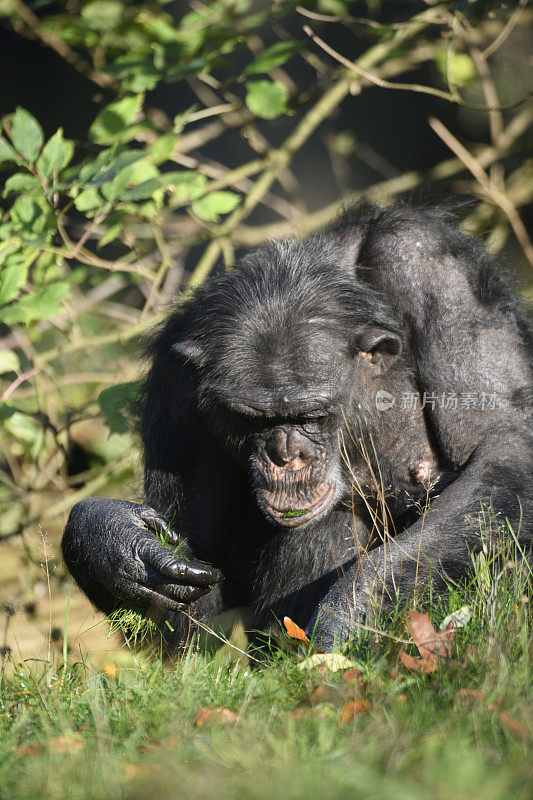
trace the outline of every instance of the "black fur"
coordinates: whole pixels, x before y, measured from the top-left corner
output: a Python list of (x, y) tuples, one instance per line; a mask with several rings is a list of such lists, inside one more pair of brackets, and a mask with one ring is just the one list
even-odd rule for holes
[[(170, 317), (152, 341), (142, 423), (145, 464), (145, 506), (93, 498), (75, 505), (63, 538), (63, 552), (71, 572), (95, 604), (107, 612), (118, 601), (159, 605), (170, 613), (176, 644), (184, 643), (192, 620), (178, 610), (189, 602), (191, 618), (205, 623), (234, 606), (249, 608), (251, 626), (264, 626), (286, 614), (317, 632), (326, 646), (348, 634), (373, 597), (385, 603), (427, 581), (462, 576), (470, 563), (469, 551), (481, 547), (479, 515), (489, 510), (502, 524), (506, 519), (528, 546), (533, 536), (533, 473), (531, 328), (501, 268), (476, 241), (461, 234), (439, 209), (365, 207), (346, 215), (336, 225), (305, 240), (275, 241), (247, 255), (230, 273), (209, 280)], [(150, 514), (164, 516), (188, 543), (188, 559), (174, 558), (153, 537)], [(393, 407), (376, 407), (378, 391), (395, 398)], [(426, 408), (411, 408), (406, 400), (426, 397)], [(220, 575), (198, 561), (215, 564), (225, 578), (209, 591)], [(434, 498), (423, 522), (421, 515), (428, 493)]]

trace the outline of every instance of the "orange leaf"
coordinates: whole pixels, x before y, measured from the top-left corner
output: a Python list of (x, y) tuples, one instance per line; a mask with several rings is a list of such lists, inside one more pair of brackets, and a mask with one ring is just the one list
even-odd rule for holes
[(409, 619), (407, 625), (410, 634), (422, 658), (416, 659), (401, 650), (400, 657), (403, 664), (409, 669), (423, 672), (427, 674), (436, 670), (438, 666), (438, 658), (447, 659), (451, 658), (452, 645), (455, 634), (455, 624), (453, 618), (443, 631), (436, 632), (427, 614), (422, 614), (412, 609), (408, 612)]
[(457, 696), (462, 698), (466, 698), (470, 697), (480, 702), (485, 702), (486, 697), (485, 693), (480, 690), (474, 689), (462, 688), (457, 692)]
[(501, 725), (506, 728), (517, 738), (521, 740), (527, 740), (530, 736), (528, 727), (522, 722), (515, 719), (507, 712), (503, 711), (498, 714), (497, 717)]
[(111, 661), (107, 663), (102, 666), (102, 670), (105, 676), (109, 679), (115, 679), (117, 676), (117, 667), (115, 663)]
[(71, 754), (78, 752), (83, 749), (83, 742), (79, 737), (73, 736), (58, 736), (48, 741), (48, 745), (50, 750), (58, 755)]
[(44, 743), (38, 742), (29, 743), (21, 746), (17, 749), (18, 754), (24, 756), (34, 756), (39, 755), (43, 752), (45, 743), (50, 751), (59, 755), (72, 754), (80, 751), (83, 747), (83, 742), (78, 736), (57, 736)]
[(341, 708), (339, 716), (339, 724), (342, 725), (346, 724), (352, 721), (361, 714), (368, 714), (372, 707), (371, 704), (363, 700), (356, 700), (354, 701), (349, 701)]
[(43, 743), (33, 742), (26, 744), (22, 745), (17, 748), (17, 754), (24, 756), (34, 756), (39, 755), (43, 752), (44, 748)]
[(224, 726), (234, 726), (242, 722), (242, 717), (237, 713), (223, 706), (216, 707), (203, 707), (199, 709), (194, 720), (194, 724), (198, 727), (202, 727), (206, 725), (212, 724)]
[(400, 659), (405, 667), (413, 671), (418, 671), (427, 674), (434, 672), (437, 668), (436, 663), (425, 658), (416, 659), (414, 657), (402, 650), (400, 653)]
[(323, 703), (335, 705), (339, 705), (345, 701), (347, 694), (346, 687), (341, 685), (339, 687), (326, 684), (316, 687), (310, 696), (310, 701), (312, 705), (317, 705)]
[(296, 625), (290, 617), (286, 616), (283, 618), (283, 622), (289, 637), (301, 641), (305, 644), (309, 646), (309, 642), (306, 635), (305, 631)]
[(343, 673), (342, 677), (345, 682), (358, 693), (365, 694), (367, 689), (362, 672), (356, 667), (350, 669)]

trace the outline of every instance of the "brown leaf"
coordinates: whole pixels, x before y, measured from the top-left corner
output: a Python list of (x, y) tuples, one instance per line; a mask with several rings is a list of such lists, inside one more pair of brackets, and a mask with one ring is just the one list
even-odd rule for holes
[(358, 716), (362, 714), (367, 714), (372, 708), (371, 704), (364, 700), (357, 700), (353, 701), (349, 701), (341, 708), (339, 716), (339, 724), (342, 725), (346, 724), (354, 720)]
[(354, 667), (343, 673), (342, 678), (348, 685), (352, 689), (361, 694), (365, 694), (367, 689), (362, 672), (358, 668)]
[(44, 745), (41, 743), (34, 742), (19, 746), (17, 749), (17, 754), (24, 756), (34, 756), (38, 755), (42, 753), (44, 749)]
[(48, 746), (51, 751), (59, 755), (72, 754), (80, 751), (83, 747), (83, 742), (79, 737), (71, 736), (58, 736), (48, 741)]
[(397, 699), (398, 702), (402, 704), (402, 705), (407, 703), (407, 696), (404, 694), (399, 694), (396, 699)]
[(421, 659), (414, 659), (403, 650), (400, 653), (400, 658), (405, 666), (409, 669), (423, 672), (427, 674), (436, 670), (439, 665), (439, 659), (449, 659), (451, 655), (453, 642), (455, 634), (455, 624), (453, 618), (444, 630), (436, 632), (427, 614), (422, 614), (411, 608), (408, 613), (409, 618), (407, 624), (409, 632), (420, 654)]
[(457, 692), (457, 696), (463, 698), (472, 698), (480, 702), (484, 702), (486, 698), (485, 693), (479, 690), (475, 689), (462, 688)]
[(346, 687), (338, 687), (326, 684), (315, 688), (310, 697), (310, 701), (312, 705), (317, 705), (323, 703), (333, 704), (338, 706), (346, 700)]
[(309, 646), (310, 644), (307, 638), (305, 631), (293, 622), (293, 620), (287, 616), (283, 617), (283, 622), (286, 630), (289, 637), (300, 641)]
[(80, 751), (83, 747), (83, 742), (78, 736), (57, 736), (44, 743), (38, 742), (29, 743), (21, 746), (17, 749), (18, 754), (24, 756), (34, 756), (39, 755), (43, 752), (45, 744), (47, 745), (49, 750), (54, 753), (59, 755), (72, 754)]
[(513, 718), (508, 712), (502, 711), (496, 716), (502, 726), (507, 729), (517, 738), (523, 741), (529, 739), (530, 736), (528, 727), (523, 723)]
[(417, 659), (402, 650), (399, 655), (402, 662), (405, 667), (410, 670), (423, 672), (425, 675), (435, 671), (437, 667), (436, 663), (423, 658)]
[(240, 724), (243, 720), (240, 714), (222, 706), (216, 707), (203, 707), (199, 709), (194, 720), (194, 724), (199, 727), (211, 724), (225, 726), (234, 726)]

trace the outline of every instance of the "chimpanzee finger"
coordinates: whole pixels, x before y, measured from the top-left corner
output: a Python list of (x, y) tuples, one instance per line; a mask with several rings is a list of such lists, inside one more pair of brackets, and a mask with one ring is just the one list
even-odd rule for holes
[(144, 540), (138, 544), (138, 553), (142, 560), (162, 575), (182, 584), (208, 588), (214, 583), (220, 581), (223, 577), (221, 572), (215, 568), (202, 562), (195, 560), (188, 561), (175, 557), (167, 551), (158, 543), (152, 540)]
[(177, 533), (171, 526), (167, 519), (150, 507), (145, 506), (141, 506), (137, 514), (150, 530), (164, 535), (170, 544), (175, 545), (181, 544), (187, 546), (186, 540)]
[(206, 588), (189, 586), (184, 586), (173, 583), (163, 583), (151, 587), (157, 592), (179, 603), (189, 605), (207, 593), (210, 589)]
[(155, 591), (141, 584), (129, 582), (125, 587), (129, 600), (139, 601), (145, 606), (155, 606), (161, 610), (174, 612), (179, 611), (183, 611), (187, 609), (188, 605), (173, 598)]

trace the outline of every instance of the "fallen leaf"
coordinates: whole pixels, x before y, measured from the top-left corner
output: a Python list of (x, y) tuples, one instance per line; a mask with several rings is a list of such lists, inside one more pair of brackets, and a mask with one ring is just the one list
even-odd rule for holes
[(198, 727), (202, 727), (211, 724), (225, 726), (234, 726), (240, 724), (243, 720), (240, 714), (222, 706), (216, 707), (203, 707), (198, 710), (193, 723)]
[(344, 672), (342, 676), (343, 680), (347, 683), (349, 687), (354, 689), (360, 693), (365, 695), (367, 688), (366, 683), (365, 683), (362, 672), (356, 667), (354, 667)]
[(80, 751), (83, 747), (83, 742), (79, 737), (71, 736), (58, 736), (48, 741), (48, 746), (51, 751), (59, 755), (72, 754)]
[(503, 696), (500, 696), (490, 703), (489, 703), (487, 707), (489, 711), (494, 711), (503, 704), (504, 700)]
[(372, 707), (371, 704), (363, 700), (357, 700), (353, 701), (350, 701), (343, 705), (339, 714), (339, 724), (342, 725), (346, 724), (354, 720), (358, 716), (362, 714), (368, 714)]
[(83, 747), (83, 742), (78, 736), (57, 736), (44, 743), (36, 742), (21, 745), (17, 750), (18, 754), (24, 756), (34, 756), (39, 755), (43, 752), (46, 745), (50, 751), (58, 755), (72, 754), (80, 751)]
[(437, 668), (436, 662), (431, 662), (424, 658), (417, 659), (402, 650), (399, 655), (402, 662), (405, 667), (410, 670), (423, 672), (425, 674), (433, 673)]
[(286, 615), (283, 619), (284, 626), (289, 637), (300, 641), (309, 646), (309, 642), (306, 635), (305, 631), (293, 622), (293, 620)]
[(397, 699), (398, 702), (402, 704), (402, 705), (407, 703), (407, 696), (404, 694), (399, 694), (396, 699)]
[(21, 746), (17, 748), (17, 754), (24, 756), (34, 756), (38, 755), (42, 753), (44, 749), (43, 743), (32, 742)]
[(130, 764), (125, 764), (123, 768), (126, 780), (132, 780), (136, 778), (139, 773), (139, 770), (138, 766), (132, 763), (128, 763)]
[(406, 668), (428, 674), (436, 670), (439, 665), (439, 659), (447, 659), (451, 658), (452, 645), (455, 634), (455, 624), (453, 618), (444, 630), (436, 632), (427, 614), (422, 614), (412, 609), (408, 613), (409, 618), (407, 625), (410, 634), (420, 654), (421, 659), (415, 659), (403, 650), (400, 653), (400, 659)]
[(355, 666), (352, 662), (341, 654), (331, 653), (316, 653), (298, 664), (300, 670), (312, 669), (324, 665), (332, 672), (351, 669)]
[(326, 703), (334, 705), (339, 705), (346, 701), (346, 687), (341, 688), (329, 685), (323, 685), (316, 687), (310, 696), (310, 701), (312, 705), (317, 705), (322, 703)]
[(447, 628), (452, 620), (456, 629), (465, 627), (472, 617), (473, 613), (472, 607), (466, 605), (448, 615), (447, 615), (441, 623), (439, 630), (442, 631)]
[(115, 679), (117, 676), (117, 665), (113, 662), (108, 662), (102, 666), (102, 671), (107, 678), (111, 679)]
[(507, 729), (517, 738), (521, 740), (528, 740), (530, 735), (528, 727), (523, 723), (513, 718), (508, 712), (502, 711), (496, 716), (502, 726)]
[(479, 690), (475, 689), (462, 688), (457, 692), (457, 696), (463, 698), (473, 698), (479, 702), (483, 702), (486, 698), (485, 693)]

